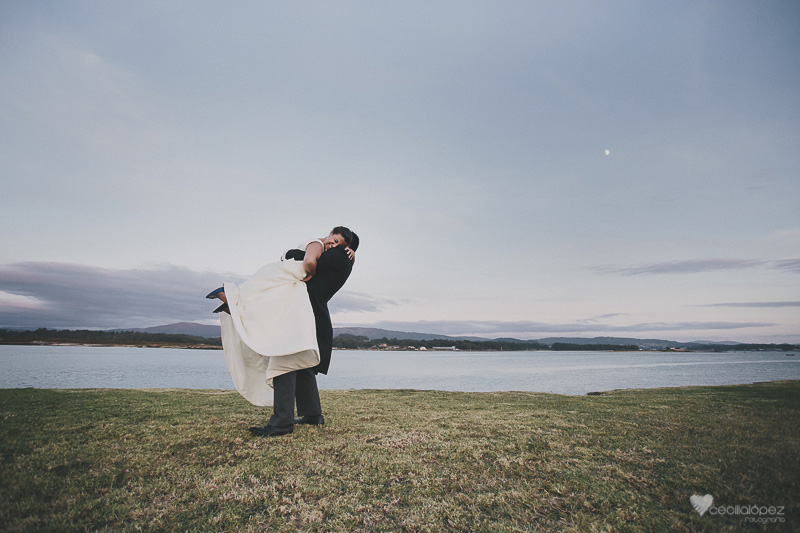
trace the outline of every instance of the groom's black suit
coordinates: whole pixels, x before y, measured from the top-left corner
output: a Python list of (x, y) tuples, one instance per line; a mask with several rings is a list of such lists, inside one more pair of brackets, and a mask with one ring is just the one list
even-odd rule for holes
[(294, 406), (296, 398), (298, 416), (312, 416), (322, 414), (315, 374), (320, 373), (327, 374), (331, 358), (333, 335), (332, 324), (327, 303), (344, 284), (352, 271), (352, 263), (343, 247), (335, 247), (323, 252), (318, 260), (315, 274), (306, 284), (315, 319), (317, 340), (320, 354), (320, 362), (316, 367), (299, 370), (278, 376), (273, 379), (274, 395), (274, 412), (267, 426), (282, 432), (291, 430), (294, 423)]

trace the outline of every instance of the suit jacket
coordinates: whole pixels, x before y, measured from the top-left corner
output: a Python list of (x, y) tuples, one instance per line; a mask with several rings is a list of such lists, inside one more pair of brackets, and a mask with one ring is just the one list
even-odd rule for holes
[(327, 374), (331, 359), (333, 335), (332, 324), (327, 303), (344, 284), (351, 273), (353, 263), (347, 256), (344, 247), (336, 247), (323, 252), (318, 261), (316, 271), (313, 277), (306, 282), (307, 289), (315, 317), (316, 331), (320, 357), (320, 363), (312, 369), (317, 373)]

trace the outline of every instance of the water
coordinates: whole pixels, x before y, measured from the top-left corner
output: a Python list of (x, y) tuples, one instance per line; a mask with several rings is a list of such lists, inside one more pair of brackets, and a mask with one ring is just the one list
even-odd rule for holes
[[(532, 391), (566, 394), (580, 394), (614, 389), (736, 384), (800, 378), (800, 357), (787, 357), (783, 352), (704, 353), (620, 352), (398, 352), (335, 350), (333, 356), (330, 376), (319, 375), (320, 389), (406, 388), (463, 391)], [(58, 346), (0, 346), (0, 388), (166, 388), (233, 389), (222, 351), (154, 348)]]

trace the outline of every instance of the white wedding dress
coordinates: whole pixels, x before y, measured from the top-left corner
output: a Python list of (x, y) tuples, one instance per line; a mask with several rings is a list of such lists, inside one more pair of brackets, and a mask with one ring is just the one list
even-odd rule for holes
[[(223, 283), (231, 314), (220, 312), (222, 340), (226, 360), (234, 383), (239, 393), (252, 404), (259, 406), (273, 406), (272, 378), (288, 372), (316, 366), (320, 361), (316, 335), (315, 320), (305, 283), (301, 281), (306, 275), (302, 261), (282, 260), (264, 266), (250, 279), (238, 286), (233, 283)], [(304, 250), (312, 242), (322, 242), (316, 239), (301, 244), (298, 248)]]

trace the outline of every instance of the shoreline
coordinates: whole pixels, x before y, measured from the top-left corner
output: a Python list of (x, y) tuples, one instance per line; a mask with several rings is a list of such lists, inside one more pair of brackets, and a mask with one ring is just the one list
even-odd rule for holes
[(211, 344), (193, 344), (171, 343), (154, 343), (150, 342), (146, 343), (94, 343), (62, 342), (32, 341), (30, 342), (0, 342), (0, 345), (11, 346), (63, 346), (86, 347), (115, 347), (138, 348), (163, 348), (186, 349), (205, 349), (222, 350), (222, 346)]
[[(710, 349), (706, 350), (676, 349), (672, 348), (662, 349), (599, 349), (594, 346), (586, 349), (577, 348), (568, 350), (544, 349), (532, 349), (528, 348), (516, 350), (504, 349), (465, 349), (443, 350), (431, 349), (423, 350), (398, 347), (386, 348), (373, 347), (365, 348), (350, 348), (332, 347), (333, 351), (411, 352), (445, 353), (461, 352), (465, 353), (476, 352), (490, 352), (494, 353), (513, 352), (547, 352), (558, 353), (581, 352), (628, 353), (673, 353), (677, 354), (706, 353), (744, 353), (748, 352), (761, 353), (773, 352), (778, 353), (784, 353), (788, 356), (795, 355), (779, 348), (769, 349), (728, 350)], [(11, 346), (100, 347), (154, 348), (188, 349), (211, 350), (223, 350), (222, 345), (198, 343), (162, 343), (154, 342), (132, 343), (97, 343), (42, 341), (18, 342), (6, 342), (0, 341), (0, 345)]]
[[(319, 389), (320, 393), (343, 393), (365, 391), (377, 393), (391, 393), (400, 391), (410, 393), (432, 393), (453, 394), (486, 395), (494, 396), (507, 394), (511, 395), (520, 394), (541, 395), (572, 398), (580, 398), (594, 396), (607, 396), (619, 393), (631, 393), (651, 391), (677, 391), (695, 389), (715, 389), (735, 387), (742, 387), (766, 385), (797, 385), (800, 389), (800, 379), (777, 379), (770, 381), (757, 381), (742, 383), (711, 385), (686, 385), (664, 386), (645, 388), (639, 387), (621, 388), (593, 391), (580, 394), (573, 394), (526, 390), (512, 390), (470, 391), (416, 388), (365, 388)], [(237, 389), (170, 387), (138, 387), (134, 388), (116, 387), (66, 387), (62, 388), (26, 386), (27, 387), (0, 387), (0, 391), (28, 390), (39, 391), (74, 391), (78, 392), (91, 391), (128, 391), (171, 392), (182, 391), (188, 393), (228, 394), (232, 393), (239, 394)]]

